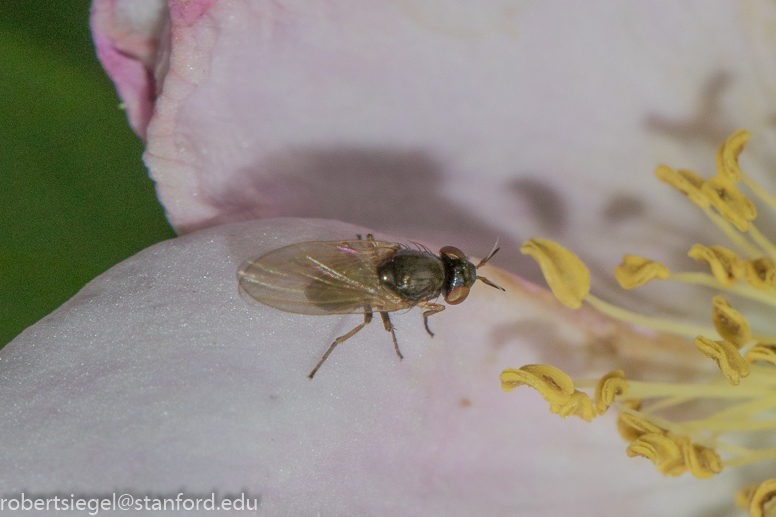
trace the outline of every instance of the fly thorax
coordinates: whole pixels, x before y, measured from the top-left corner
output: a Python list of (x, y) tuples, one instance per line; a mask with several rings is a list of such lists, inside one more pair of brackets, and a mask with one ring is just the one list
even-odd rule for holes
[(440, 295), (444, 281), (444, 268), (440, 259), (432, 253), (406, 249), (397, 252), (377, 267), (378, 276), (383, 284), (405, 300), (417, 302), (430, 300)]

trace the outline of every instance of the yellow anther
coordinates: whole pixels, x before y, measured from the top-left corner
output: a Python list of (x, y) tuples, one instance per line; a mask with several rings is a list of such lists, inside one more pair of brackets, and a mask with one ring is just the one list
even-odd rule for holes
[(751, 135), (749, 131), (742, 129), (729, 136), (725, 141), (718, 149), (716, 156), (717, 174), (727, 181), (734, 184), (739, 182), (742, 177), (742, 172), (739, 167), (738, 158), (746, 145)]
[(670, 185), (677, 190), (688, 196), (690, 200), (704, 209), (709, 207), (710, 201), (707, 196), (701, 189), (705, 180), (694, 172), (687, 170), (681, 170), (677, 171), (665, 165), (660, 165), (655, 169), (655, 174), (659, 180)]
[(519, 386), (526, 385), (535, 389), (548, 403), (562, 405), (567, 403), (575, 390), (573, 383), (570, 377), (559, 369), (548, 365), (527, 365), (517, 369), (506, 369), (500, 374), (501, 386), (503, 390), (509, 392)]
[(735, 346), (731, 343), (725, 340), (719, 341), (714, 341), (699, 335), (694, 341), (694, 343), (700, 352), (712, 359), (717, 363), (723, 375), (731, 385), (738, 385), (741, 379), (748, 376), (750, 371), (749, 365), (740, 354)]
[(759, 290), (770, 290), (776, 287), (776, 263), (771, 259), (767, 257), (763, 257), (755, 260), (745, 259), (745, 278), (747, 283), (752, 287)]
[(571, 416), (577, 416), (589, 423), (595, 415), (592, 403), (588, 395), (582, 392), (576, 390), (566, 402), (562, 404), (550, 403), (550, 412), (564, 418)]
[(735, 501), (736, 505), (739, 509), (746, 510), (749, 508), (752, 499), (755, 492), (759, 485), (755, 484), (753, 485), (749, 485), (742, 489), (737, 491), (735, 495)]
[(705, 479), (721, 472), (723, 467), (720, 456), (713, 450), (703, 446), (695, 445), (685, 436), (677, 436), (661, 430), (660, 432), (645, 433), (633, 441), (628, 447), (626, 451), (629, 457), (640, 456), (650, 459), (660, 472), (668, 476), (678, 476), (688, 470), (697, 478)]
[(776, 366), (776, 345), (772, 344), (765, 344), (759, 343), (747, 350), (744, 355), (744, 359), (749, 363), (752, 364), (758, 361), (768, 362)]
[(627, 447), (626, 452), (629, 457), (641, 456), (651, 460), (659, 472), (667, 476), (679, 476), (688, 469), (685, 465), (684, 456), (680, 448), (673, 440), (661, 433), (646, 433), (635, 440)]
[(684, 459), (684, 463), (694, 477), (701, 479), (706, 479), (720, 473), (723, 468), (721, 459), (714, 449), (692, 444), (688, 438), (683, 436), (672, 436), (674, 442), (678, 445)]
[(618, 266), (614, 268), (614, 275), (620, 285), (625, 289), (630, 289), (644, 284), (654, 279), (659, 279), (664, 280), (670, 277), (670, 272), (668, 268), (662, 264), (636, 255), (626, 254), (623, 258), (623, 262)]
[(521, 252), (530, 256), (539, 263), (544, 277), (556, 298), (569, 308), (576, 309), (581, 307), (582, 300), (588, 296), (590, 289), (590, 273), (580, 259), (572, 252), (550, 240), (538, 238), (532, 238), (525, 242), (521, 248)]
[(695, 244), (688, 253), (688, 256), (700, 262), (706, 262), (710, 267), (712, 274), (721, 285), (728, 286), (735, 284), (737, 280), (745, 275), (745, 269), (743, 260), (733, 251), (721, 246), (716, 246), (706, 247), (700, 244)]
[[(663, 434), (663, 429), (656, 425), (637, 415), (622, 411), (618, 416), (617, 426), (620, 434), (624, 440), (630, 442), (645, 434)], [(626, 401), (625, 405), (628, 405)]]
[(739, 230), (743, 232), (747, 230), (749, 221), (754, 220), (757, 214), (756, 209), (753, 203), (731, 183), (719, 177), (712, 177), (704, 183), (701, 190), (709, 199), (711, 203), (726, 220), (736, 226)]
[(749, 509), (749, 517), (763, 517), (772, 516), (776, 506), (776, 479), (769, 479), (760, 484), (755, 490), (751, 498)]
[(595, 394), (595, 400), (596, 412), (600, 415), (604, 414), (614, 401), (615, 397), (620, 396), (626, 396), (629, 388), (622, 370), (618, 370), (609, 373), (602, 377), (597, 384)]
[(713, 298), (712, 322), (715, 328), (722, 338), (733, 344), (736, 348), (740, 349), (751, 340), (751, 332), (749, 324), (745, 318), (737, 311), (731, 307), (728, 303), (720, 294)]

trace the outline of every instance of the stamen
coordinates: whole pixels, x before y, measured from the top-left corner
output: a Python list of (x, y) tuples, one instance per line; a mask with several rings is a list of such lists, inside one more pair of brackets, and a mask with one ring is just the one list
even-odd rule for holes
[(748, 376), (750, 372), (749, 365), (739, 353), (737, 347), (728, 341), (724, 340), (718, 341), (711, 340), (702, 336), (699, 336), (693, 341), (699, 351), (716, 362), (722, 373), (731, 385), (739, 385), (741, 378)]
[(655, 174), (659, 180), (670, 185), (684, 194), (693, 202), (704, 209), (710, 207), (710, 201), (707, 196), (701, 189), (705, 180), (694, 172), (687, 170), (681, 170), (677, 171), (665, 165), (660, 165), (655, 169)]
[(758, 486), (759, 485), (753, 484), (755, 485), (750, 485), (738, 491), (735, 496), (735, 500), (736, 506), (740, 509), (744, 510), (748, 510), (753, 497), (754, 493)]
[(757, 214), (756, 209), (753, 203), (731, 183), (718, 177), (712, 177), (704, 183), (701, 189), (703, 193), (707, 196), (712, 205), (725, 219), (737, 227), (742, 232), (747, 231), (749, 226), (749, 222), (755, 219)]
[(625, 408), (618, 420), (618, 429), (623, 437), (631, 443), (626, 451), (631, 458), (637, 455), (646, 457), (652, 461), (661, 473), (672, 476), (677, 476), (688, 470), (697, 478), (704, 479), (722, 471), (723, 464), (718, 454), (711, 448), (695, 443), (687, 436), (678, 432), (682, 430), (682, 424), (671, 424), (661, 419), (650, 416), (650, 420), (654, 420), (658, 423), (646, 421), (645, 414), (641, 417), (631, 408)]
[[(712, 327), (688, 325), (627, 311), (590, 294), (590, 274), (576, 254), (547, 239), (529, 239), (520, 250), (537, 260), (553, 293), (567, 307), (578, 309), (584, 300), (599, 311), (618, 320), (688, 338), (703, 355), (714, 360), (723, 376), (704, 383), (667, 383), (627, 380), (623, 369), (611, 372), (598, 379), (573, 380), (565, 373), (549, 365), (528, 365), (518, 370), (508, 369), (501, 373), (502, 388), (508, 392), (521, 385), (533, 386), (550, 405), (550, 411), (564, 418), (575, 415), (589, 422), (612, 407), (618, 410), (617, 429), (628, 444), (627, 455), (647, 457), (667, 477), (689, 472), (698, 479), (707, 479), (727, 468), (776, 459), (776, 447), (754, 449), (722, 439), (729, 433), (761, 433), (757, 438), (776, 436), (776, 336), (754, 333), (748, 320), (721, 295), (712, 297)], [(653, 280), (666, 280), (706, 286), (776, 307), (776, 247), (752, 222), (758, 214), (753, 202), (733, 185), (742, 182), (776, 211), (776, 199), (760, 188), (741, 169), (737, 161), (751, 134), (742, 129), (729, 137), (716, 151), (717, 175), (707, 180), (689, 170), (675, 170), (663, 164), (654, 171), (657, 177), (691, 199), (733, 242), (743, 256), (726, 247), (694, 244), (687, 255), (707, 265), (710, 272), (670, 272), (665, 265), (637, 255), (626, 255), (613, 272), (622, 288), (631, 289)], [(776, 515), (776, 478), (738, 493), (738, 504), (749, 509), (750, 516)], [(668, 418), (682, 411), (689, 415), (682, 419)], [(668, 352), (660, 347), (659, 356)], [(757, 439), (742, 443), (761, 443)]]
[(526, 241), (520, 250), (524, 254), (529, 255), (537, 261), (547, 282), (556, 298), (569, 308), (578, 309), (590, 291), (590, 274), (587, 268), (574, 253), (552, 241), (546, 239), (534, 238)]
[(754, 491), (751, 497), (749, 508), (749, 513), (750, 517), (763, 517), (773, 515), (773, 512), (776, 508), (776, 479), (769, 479), (760, 484)]
[(749, 364), (753, 364), (758, 361), (768, 362), (776, 367), (776, 345), (772, 344), (756, 344), (745, 352), (744, 358)]
[(745, 275), (745, 268), (743, 260), (733, 251), (721, 246), (716, 246), (706, 247), (700, 244), (695, 244), (688, 253), (688, 256), (700, 262), (706, 262), (711, 269), (712, 273), (719, 283), (725, 286), (729, 286), (734, 284)]
[(724, 218), (709, 208), (704, 209), (705, 215), (725, 234), (727, 238), (731, 240), (745, 255), (751, 258), (762, 256), (762, 251), (749, 240), (747, 236), (741, 233), (730, 223)]
[(565, 404), (575, 391), (573, 383), (568, 375), (558, 368), (546, 365), (527, 365), (517, 369), (506, 369), (500, 374), (501, 386), (504, 391), (509, 392), (520, 386), (525, 385), (532, 387), (548, 402), (552, 404)]
[(629, 387), (625, 379), (624, 370), (616, 370), (602, 377), (596, 387), (595, 395), (596, 407), (596, 411), (598, 415), (603, 415), (614, 401), (615, 397), (620, 396), (627, 396)]
[(527, 365), (517, 369), (506, 369), (500, 374), (501, 386), (506, 393), (520, 386), (525, 385), (532, 387), (550, 404), (550, 412), (558, 415), (565, 419), (569, 416), (578, 416), (589, 423), (595, 415), (592, 403), (588, 395), (575, 389), (574, 385), (569, 376), (559, 369), (548, 365)]
[(668, 268), (659, 262), (653, 261), (637, 255), (626, 254), (623, 258), (623, 263), (614, 268), (614, 275), (619, 284), (625, 289), (631, 289), (644, 284), (652, 280), (657, 279), (664, 280), (670, 278), (670, 272)]
[(567, 402), (563, 404), (555, 404), (551, 403), (549, 409), (552, 414), (556, 414), (565, 419), (570, 416), (576, 416), (590, 423), (595, 415), (592, 403), (588, 395), (582, 392), (575, 390)]
[(674, 335), (691, 339), (700, 334), (711, 335), (715, 335), (715, 330), (711, 327), (705, 327), (679, 323), (659, 318), (650, 317), (624, 309), (604, 301), (590, 294), (584, 300), (603, 313), (613, 318), (629, 323), (661, 332), (669, 333)]
[[(618, 431), (625, 441), (631, 442), (646, 434), (660, 434), (664, 431), (659, 427), (649, 422), (645, 419), (634, 413), (623, 411), (618, 416), (617, 425)], [(641, 400), (636, 399), (624, 402), (624, 406), (637, 412), (641, 407)]]
[(717, 174), (732, 184), (738, 183), (742, 178), (743, 174), (738, 163), (738, 158), (752, 135), (748, 130), (741, 129), (729, 136), (718, 149), (716, 156)]
[(771, 258), (776, 259), (776, 246), (773, 245), (768, 238), (761, 234), (759, 230), (751, 223), (748, 227), (748, 233), (752, 238)]
[(692, 444), (689, 439), (683, 436), (675, 436), (674, 439), (681, 449), (684, 462), (692, 475), (699, 479), (706, 479), (718, 474), (722, 471), (723, 467), (720, 456), (712, 449), (698, 445)]
[(731, 307), (728, 303), (721, 295), (717, 295), (712, 300), (714, 307), (712, 311), (712, 321), (716, 330), (722, 338), (732, 343), (738, 350), (751, 341), (752, 336), (749, 324), (745, 318), (737, 311)]
[(745, 278), (748, 284), (754, 288), (763, 291), (772, 290), (776, 285), (776, 263), (771, 259), (767, 257), (762, 257), (755, 260), (746, 259), (745, 264)]
[(771, 210), (776, 211), (776, 199), (761, 187), (753, 180), (747, 175), (744, 172), (742, 178), (744, 184), (754, 193), (756, 197), (768, 205)]
[(686, 472), (687, 468), (685, 464), (682, 452), (677, 444), (665, 435), (661, 433), (646, 433), (641, 436), (630, 443), (626, 450), (626, 454), (630, 457), (641, 456), (651, 460), (659, 472), (667, 476), (678, 476)]
[(735, 284), (727, 286), (719, 283), (716, 278), (711, 275), (704, 273), (681, 273), (672, 273), (670, 280), (680, 282), (705, 286), (722, 290), (742, 296), (747, 298), (774, 306), (776, 306), (776, 293), (757, 290), (750, 285), (740, 284)]

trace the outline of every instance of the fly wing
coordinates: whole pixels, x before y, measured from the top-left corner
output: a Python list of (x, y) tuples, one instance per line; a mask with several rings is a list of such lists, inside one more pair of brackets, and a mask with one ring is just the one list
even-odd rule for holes
[(254, 260), (244, 263), (238, 272), (239, 287), (252, 298), (264, 304), (284, 311), (304, 314), (363, 313), (367, 311), (392, 311), (408, 308), (413, 305), (382, 285), (377, 275), (377, 266), (401, 248), (398, 244), (382, 241), (347, 240), (343, 241), (317, 241), (295, 244), (272, 251)]

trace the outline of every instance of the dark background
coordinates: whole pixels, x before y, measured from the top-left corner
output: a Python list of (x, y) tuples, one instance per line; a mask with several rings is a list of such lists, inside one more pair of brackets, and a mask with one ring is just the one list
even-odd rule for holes
[(155, 197), (154, 188), (141, 159), (143, 144), (129, 127), (114, 88), (97, 60), (88, 26), (89, 0), (3, 0), (0, 4), (0, 347), (67, 300), (91, 279), (127, 257), (152, 244), (174, 236)]

